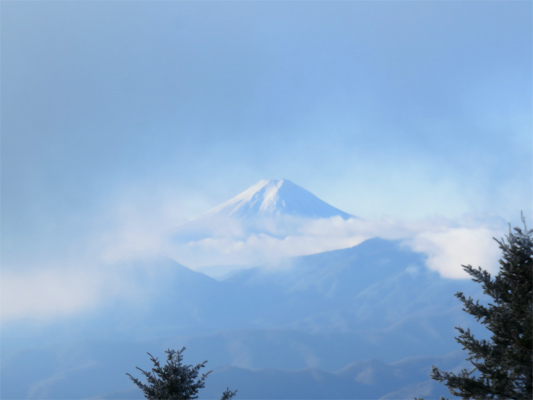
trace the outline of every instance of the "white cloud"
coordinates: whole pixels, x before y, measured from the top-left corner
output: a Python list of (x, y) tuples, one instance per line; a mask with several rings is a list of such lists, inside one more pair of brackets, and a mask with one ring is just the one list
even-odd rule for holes
[(359, 235), (335, 236), (304, 235), (300, 236), (289, 236), (282, 238), (273, 237), (266, 234), (253, 234), (244, 239), (232, 238), (208, 238), (177, 245), (174, 250), (174, 258), (193, 268), (212, 265), (274, 265), (283, 258), (318, 253), (337, 249), (350, 247), (360, 243), (367, 238)]
[(452, 228), (438, 231), (430, 231), (418, 233), (414, 238), (408, 241), (411, 247), (414, 251), (426, 253), (428, 256), (427, 264), (430, 269), (437, 271), (444, 277), (449, 278), (469, 278), (469, 275), (463, 270), (462, 265), (466, 265), (470, 264), (474, 267), (480, 266), (484, 269), (492, 273), (496, 272), (498, 268), (498, 260), (500, 252), (498, 245), (492, 238), (500, 236), (500, 232), (486, 228)]
[[(312, 254), (354, 246), (369, 238), (378, 237), (403, 240), (406, 245), (415, 251), (425, 253), (428, 257), (427, 265), (431, 269), (439, 272), (443, 277), (460, 279), (468, 277), (460, 265), (467, 264), (478, 265), (492, 272), (497, 270), (499, 251), (497, 243), (491, 238), (503, 236), (505, 226), (500, 219), (492, 217), (465, 216), (460, 222), (437, 216), (416, 221), (402, 221), (390, 218), (371, 220), (334, 218), (313, 220), (291, 219), (285, 220), (278, 232), (270, 226), (269, 233), (253, 233), (243, 237), (241, 230), (238, 237), (232, 236), (229, 230), (225, 236), (221, 227), (216, 228), (217, 234), (211, 237), (174, 244), (169, 251), (173, 257), (188, 266), (194, 268), (211, 265), (275, 265), (281, 258)], [(288, 225), (294, 233), (284, 237)]]

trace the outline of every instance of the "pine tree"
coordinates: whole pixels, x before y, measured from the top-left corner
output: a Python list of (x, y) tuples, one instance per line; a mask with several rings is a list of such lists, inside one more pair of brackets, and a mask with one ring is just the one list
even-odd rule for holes
[[(205, 367), (207, 360), (194, 366), (182, 364), (185, 347), (181, 349), (177, 351), (168, 349), (164, 352), (167, 354), (167, 363), (162, 367), (158, 359), (153, 357), (149, 352), (150, 358), (154, 365), (151, 372), (137, 367), (146, 378), (147, 384), (142, 382), (128, 373), (126, 374), (144, 393), (146, 398), (150, 400), (188, 400), (198, 398), (198, 390), (205, 387), (205, 380), (212, 371), (209, 371), (200, 375), (200, 370)], [(226, 389), (222, 395), (221, 400), (229, 400), (235, 396), (236, 392)]]
[(467, 359), (473, 366), (472, 370), (463, 369), (460, 373), (444, 372), (433, 366), (432, 378), (445, 383), (452, 394), (467, 399), (533, 399), (533, 353), (532, 349), (533, 305), (533, 230), (527, 230), (524, 220), (524, 230), (515, 227), (506, 238), (497, 241), (503, 254), (500, 260), (501, 268), (493, 280), (490, 274), (479, 267), (475, 269), (470, 266), (462, 266), (474, 281), (481, 284), (484, 292), (493, 299), (488, 305), (483, 305), (460, 292), (455, 295), (463, 304), (463, 310), (474, 317), (492, 333), (490, 340), (477, 340), (468, 327), (465, 331), (462, 327), (456, 327), (460, 334), (456, 339), (469, 354)]

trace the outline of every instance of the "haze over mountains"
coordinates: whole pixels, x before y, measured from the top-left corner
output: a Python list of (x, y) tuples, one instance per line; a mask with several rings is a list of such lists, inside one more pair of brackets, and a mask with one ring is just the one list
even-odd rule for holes
[[(32, 337), (24, 337), (24, 322), (2, 325), (2, 398), (39, 398), (43, 399), (76, 398), (143, 398), (123, 373), (134, 371), (135, 366), (148, 368), (146, 352), (161, 356), (164, 349), (186, 346), (185, 361), (190, 364), (207, 359), (215, 372), (202, 397), (214, 396), (227, 387), (241, 390), (239, 398), (411, 398), (416, 395), (432, 398), (447, 394), (446, 389), (431, 382), (428, 375), (432, 363), (445, 363), (452, 368), (462, 364), (462, 357), (455, 352), (459, 349), (454, 340), (454, 326), (473, 326), (452, 295), (459, 290), (478, 298), (480, 292), (471, 281), (446, 279), (426, 267), (427, 256), (413, 251), (400, 241), (372, 238), (352, 247), (277, 260), (275, 265), (259, 264), (242, 267), (223, 278), (214, 279), (166, 257), (133, 260), (120, 266), (122, 283), (136, 289), (131, 295), (82, 314), (42, 324)], [(209, 241), (229, 235), (258, 240), (281, 240), (298, 235), (303, 222), (332, 218), (347, 220), (353, 217), (323, 202), (305, 190), (286, 180), (260, 182), (234, 198), (179, 227), (175, 240)], [(230, 218), (239, 225), (218, 225)], [(279, 390), (272, 389), (275, 381)]]

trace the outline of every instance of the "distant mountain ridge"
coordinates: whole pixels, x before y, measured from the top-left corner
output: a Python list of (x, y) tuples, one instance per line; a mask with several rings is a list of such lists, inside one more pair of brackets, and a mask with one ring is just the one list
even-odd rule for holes
[[(454, 326), (471, 326), (472, 319), (464, 313), (453, 295), (458, 290), (479, 299), (480, 290), (472, 282), (446, 279), (426, 267), (426, 255), (411, 250), (400, 241), (375, 237), (353, 246), (281, 258), (274, 266), (266, 256), (258, 263), (236, 266), (244, 269), (219, 280), (189, 269), (179, 256), (138, 259), (115, 267), (122, 271), (120, 284), (129, 289), (128, 296), (118, 297), (78, 317), (66, 318), (43, 328), (39, 334), (27, 336), (22, 326), (2, 327), (2, 384), (0, 398), (83, 399), (141, 398), (142, 394), (124, 375), (137, 365), (147, 369), (145, 351), (160, 355), (163, 349), (187, 347), (186, 362), (206, 360), (215, 371), (204, 394), (208, 398), (221, 392), (226, 385), (239, 390), (239, 398), (260, 399), (356, 399), (412, 398), (421, 395), (434, 399), (447, 391), (429, 379), (431, 360), (423, 357), (436, 356), (440, 366), (445, 355), (457, 350)], [(240, 194), (183, 225), (174, 238), (195, 252), (209, 252), (209, 243), (218, 243), (223, 252), (234, 246), (241, 251), (247, 241), (290, 244), (308, 223), (315, 224), (316, 219), (335, 218), (334, 222), (354, 217), (326, 203), (288, 180), (262, 180)], [(460, 356), (448, 360), (451, 369), (460, 364)]]
[[(7, 335), (4, 328), (2, 356), (3, 366), (8, 373), (2, 383), (2, 397), (15, 399), (30, 398), (110, 398), (119, 398), (122, 390), (125, 398), (132, 398), (131, 381), (118, 379), (145, 360), (145, 351), (157, 352), (167, 348), (187, 347), (187, 361), (209, 359), (209, 368), (232, 367), (220, 372), (220, 381), (242, 391), (245, 398), (284, 398), (285, 392), (270, 391), (271, 383), (283, 381), (291, 391), (291, 398), (310, 399), (311, 392), (322, 398), (329, 392), (326, 383), (338, 385), (337, 399), (355, 392), (366, 398), (391, 397), (411, 398), (417, 395), (441, 394), (438, 387), (425, 378), (430, 372), (426, 363), (414, 369), (390, 364), (407, 357), (433, 355), (442, 356), (459, 349), (453, 338), (455, 326), (471, 326), (453, 295), (457, 289), (471, 295), (473, 282), (446, 280), (424, 267), (424, 256), (409, 250), (396, 241), (371, 239), (351, 248), (293, 258), (285, 268), (274, 270), (258, 268), (240, 272), (224, 281), (215, 280), (168, 259), (143, 260), (129, 266), (123, 284), (144, 288), (128, 299), (103, 306), (90, 317), (75, 324), (66, 319), (63, 326), (51, 327), (39, 346), (33, 338), (27, 338), (31, 345), (24, 350), (6, 351), (6, 337), (17, 337), (15, 331)], [(63, 359), (68, 349), (76, 349), (76, 357)], [(28, 361), (35, 365), (37, 356), (40, 368), (28, 369)], [(382, 362), (359, 363), (373, 358)], [(389, 377), (386, 386), (381, 376)]]

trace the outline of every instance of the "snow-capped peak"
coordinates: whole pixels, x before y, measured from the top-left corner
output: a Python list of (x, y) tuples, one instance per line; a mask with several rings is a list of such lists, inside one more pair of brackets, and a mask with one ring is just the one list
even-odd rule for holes
[(247, 219), (262, 216), (266, 217), (273, 216), (288, 215), (312, 218), (328, 218), (334, 216), (340, 216), (346, 219), (352, 216), (324, 202), (306, 190), (286, 179), (279, 179), (275, 180), (261, 180), (240, 194), (209, 211), (205, 215), (221, 215)]

